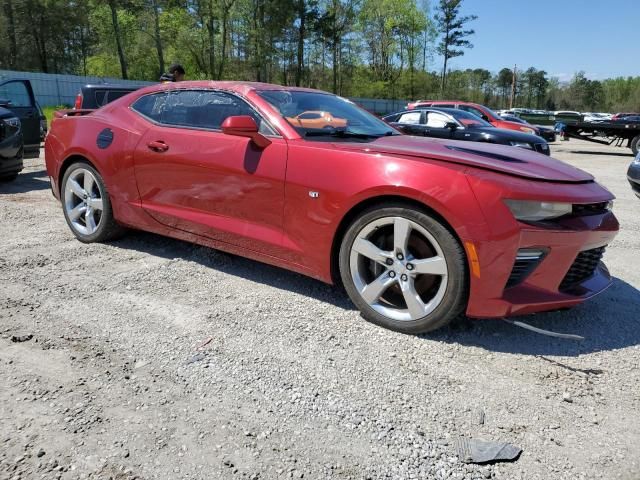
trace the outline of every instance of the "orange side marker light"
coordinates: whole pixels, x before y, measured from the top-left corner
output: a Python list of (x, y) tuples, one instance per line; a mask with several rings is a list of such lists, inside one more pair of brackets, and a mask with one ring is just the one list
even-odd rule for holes
[(471, 271), (472, 275), (478, 278), (481, 276), (480, 271), (480, 266), (478, 257), (477, 252), (475, 246), (472, 242), (465, 242), (465, 246), (470, 261), (471, 267)]

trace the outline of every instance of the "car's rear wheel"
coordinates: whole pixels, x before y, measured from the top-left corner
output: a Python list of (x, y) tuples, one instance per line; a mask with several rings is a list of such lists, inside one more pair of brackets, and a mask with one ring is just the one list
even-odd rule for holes
[(367, 320), (387, 328), (407, 333), (420, 333), (434, 330), (445, 325), (458, 316), (465, 309), (467, 298), (467, 277), (464, 251), (455, 237), (435, 218), (417, 210), (398, 205), (369, 210), (356, 219), (347, 230), (341, 245), (339, 262), (341, 278), (348, 294)]
[(107, 241), (122, 233), (123, 229), (115, 221), (108, 192), (103, 180), (99, 173), (90, 164), (79, 162), (70, 166), (63, 178), (61, 197), (65, 219), (73, 234), (81, 241), (87, 243)]

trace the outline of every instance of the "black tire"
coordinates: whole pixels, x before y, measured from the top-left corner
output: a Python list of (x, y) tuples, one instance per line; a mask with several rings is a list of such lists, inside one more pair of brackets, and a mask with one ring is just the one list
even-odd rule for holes
[[(113, 212), (108, 190), (103, 179), (99, 173), (93, 166), (86, 162), (78, 162), (71, 165), (65, 173), (61, 186), (61, 202), (65, 219), (69, 227), (78, 240), (84, 243), (104, 242), (115, 239), (123, 234), (125, 229), (116, 222), (113, 216)], [(95, 179), (95, 185), (99, 191), (102, 202), (102, 209), (99, 221), (97, 224), (97, 229), (92, 234), (84, 234), (77, 229), (72, 222), (67, 211), (66, 205), (68, 190), (65, 188), (69, 179), (74, 173), (80, 169), (89, 170)]]
[(0, 176), (0, 182), (4, 183), (8, 183), (13, 181), (17, 179), (18, 175), (17, 173), (15, 174), (13, 174), (4, 176)]
[[(468, 297), (468, 275), (466, 265), (466, 258), (463, 248), (451, 232), (439, 221), (427, 214), (406, 205), (393, 203), (372, 208), (364, 212), (352, 222), (345, 234), (341, 244), (339, 255), (339, 266), (341, 279), (349, 296), (366, 320), (385, 328), (409, 334), (425, 333), (445, 326), (465, 311)], [(356, 287), (351, 273), (351, 250), (358, 235), (368, 224), (387, 217), (401, 217), (416, 223), (427, 231), (438, 243), (446, 262), (447, 272), (445, 293), (437, 307), (428, 314), (421, 318), (406, 320), (398, 320), (381, 314), (365, 301)]]
[(638, 135), (631, 140), (630, 145), (632, 151), (634, 156), (637, 155), (640, 150), (640, 135)]

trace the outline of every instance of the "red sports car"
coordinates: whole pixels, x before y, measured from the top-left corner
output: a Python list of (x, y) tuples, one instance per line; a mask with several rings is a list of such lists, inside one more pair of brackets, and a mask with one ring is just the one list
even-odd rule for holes
[[(403, 332), (428, 332), (445, 324), (463, 312), (474, 318), (495, 318), (574, 306), (606, 288), (612, 280), (601, 260), (606, 245), (615, 237), (619, 224), (610, 209), (613, 196), (589, 174), (541, 154), (506, 146), (405, 136), (344, 98), (314, 90), (255, 83), (202, 81), (160, 84), (138, 90), (93, 112), (58, 113), (46, 141), (46, 163), (54, 194), (61, 201), (66, 222), (81, 242), (105, 241), (119, 234), (125, 226), (149, 231), (231, 252), (302, 273), (329, 283), (341, 283), (367, 320)], [(306, 111), (322, 111), (347, 121), (345, 127), (316, 129), (292, 125), (286, 120)]]

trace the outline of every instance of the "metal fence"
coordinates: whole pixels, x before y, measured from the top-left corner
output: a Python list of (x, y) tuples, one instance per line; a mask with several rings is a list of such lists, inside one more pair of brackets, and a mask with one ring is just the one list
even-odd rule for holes
[[(154, 82), (150, 82), (103, 77), (37, 73), (0, 70), (0, 81), (10, 79), (27, 79), (31, 82), (37, 102), (43, 107), (66, 105), (73, 105), (76, 96), (82, 86), (88, 84), (101, 84), (106, 83), (124, 85), (148, 85)], [(404, 109), (408, 100), (385, 99), (351, 98), (357, 104), (373, 113), (381, 115)]]
[(26, 79), (30, 81), (32, 85), (36, 99), (42, 107), (65, 105), (73, 105), (76, 96), (82, 86), (88, 84), (101, 84), (106, 83), (124, 85), (147, 85), (153, 82), (149, 82), (92, 76), (82, 76), (11, 71), (7, 70), (0, 70), (0, 81), (11, 79)]
[(408, 100), (390, 99), (378, 99), (356, 98), (349, 98), (351, 100), (367, 110), (375, 114), (382, 115), (399, 111), (406, 108)]

